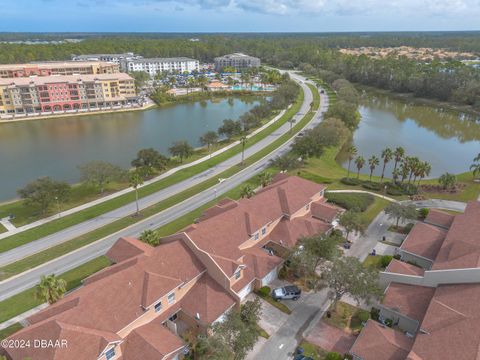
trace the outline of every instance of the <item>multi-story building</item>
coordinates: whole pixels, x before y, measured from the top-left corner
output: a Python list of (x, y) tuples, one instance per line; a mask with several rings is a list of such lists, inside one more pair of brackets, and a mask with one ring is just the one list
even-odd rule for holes
[(470, 201), (463, 214), (454, 215), (432, 209), (424, 223), (418, 222), (404, 241), (400, 249), (401, 260), (394, 259), (380, 276), (381, 283), (386, 289), (379, 307), (379, 322), (369, 320), (349, 352), (355, 360), (438, 360), (477, 359), (480, 346), (480, 304), (478, 300), (480, 296), (480, 201)]
[(57, 62), (47, 62), (23, 64), (0, 64), (0, 78), (10, 78), (34, 76), (66, 75), (89, 74), (111, 74), (119, 72), (119, 65), (111, 62), (93, 61), (75, 61)]
[(33, 341), (39, 339), (57, 341), (62, 339), (67, 346), (28, 348), (22, 347), (2, 349), (11, 360), (28, 358), (39, 359), (113, 360), (148, 359), (181, 359), (187, 346), (180, 336), (188, 332), (198, 334), (206, 331), (209, 324), (222, 321), (229, 310), (240, 304), (253, 289), (266, 285), (276, 278), (278, 269), (284, 260), (276, 255), (294, 246), (300, 237), (331, 231), (338, 209), (326, 203), (323, 197), (324, 186), (296, 177), (281, 175), (270, 185), (258, 191), (254, 197), (237, 201), (226, 199), (209, 209), (193, 224), (180, 233), (161, 239), (159, 247), (152, 247), (135, 239), (120, 238), (106, 254), (116, 264), (86, 279), (83, 286), (56, 303), (28, 318), (29, 326), (11, 336), (9, 340)]
[(261, 63), (260, 58), (250, 56), (242, 53), (235, 53), (217, 57), (214, 59), (216, 71), (220, 71), (226, 67), (230, 67), (234, 68), (238, 71), (249, 68), (256, 67), (260, 67)]
[(125, 66), (125, 61), (142, 59), (144, 57), (128, 52), (130, 53), (114, 54), (94, 54), (76, 55), (72, 55), (72, 61), (98, 61), (111, 62), (115, 63), (119, 65), (121, 70), (125, 72), (128, 70), (122, 66)]
[(182, 73), (186, 72), (199, 71), (199, 61), (197, 60), (185, 57), (177, 57), (175, 58), (147, 58), (126, 60), (120, 60), (121, 68), (129, 72), (136, 71), (147, 72), (152, 77), (161, 72), (178, 72)]
[(9, 78), (0, 78), (0, 118), (8, 118), (14, 116), (36, 115), (97, 109), (103, 109), (135, 104), (136, 100), (136, 95), (134, 79), (123, 73), (113, 74), (77, 75), (57, 75), (37, 77)]

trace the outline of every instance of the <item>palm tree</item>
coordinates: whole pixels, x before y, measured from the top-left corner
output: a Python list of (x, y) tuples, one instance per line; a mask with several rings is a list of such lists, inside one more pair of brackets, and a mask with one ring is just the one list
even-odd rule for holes
[(373, 172), (375, 169), (379, 164), (379, 158), (374, 155), (368, 159), (368, 162), (370, 170), (370, 176), (369, 180), (371, 181), (372, 176)]
[(404, 160), (401, 164), (400, 171), (401, 177), (401, 181), (402, 185), (405, 179), (408, 175), (410, 171), (410, 168), (408, 162)]
[(355, 164), (357, 168), (357, 179), (359, 178), (359, 174), (361, 169), (362, 169), (365, 164), (365, 160), (363, 156), (358, 156), (355, 160)]
[(259, 180), (262, 187), (265, 187), (269, 185), (272, 181), (272, 174), (268, 172), (264, 172), (259, 175)]
[(355, 157), (357, 154), (357, 149), (356, 147), (352, 145), (347, 149), (348, 159), (348, 163), (347, 178), (349, 178), (351, 162)]
[(392, 176), (394, 183), (397, 183), (398, 178), (401, 176), (401, 171), (398, 169), (394, 169), (392, 172)]
[(241, 162), (242, 166), (244, 162), (244, 156), (245, 148), (247, 140), (247, 138), (244, 134), (240, 139), (242, 146), (242, 158)]
[(40, 282), (37, 286), (35, 297), (40, 300), (47, 302), (51, 305), (63, 297), (63, 296), (66, 291), (67, 284), (65, 280), (58, 278), (53, 274), (46, 276), (42, 276)]
[(136, 214), (138, 217), (139, 213), (138, 196), (138, 187), (142, 185), (143, 183), (143, 179), (140, 173), (136, 170), (131, 174), (129, 181), (130, 181), (130, 186), (135, 189), (136, 203)]
[(410, 170), (409, 174), (408, 183), (409, 185), (411, 183), (412, 177), (415, 173), (416, 172), (419, 165), (420, 161), (417, 157), (407, 157), (407, 161), (409, 165), (409, 170)]
[(189, 79), (188, 77), (187, 84), (187, 95), (189, 94), (189, 90), (194, 87), (196, 83), (195, 79), (190, 77)]
[(251, 185), (246, 184), (241, 190), (240, 194), (241, 198), (250, 198), (255, 194), (254, 190), (251, 186)]
[(470, 170), (472, 171), (474, 178), (480, 175), (480, 153), (473, 159), (474, 163), (470, 166)]
[(419, 178), (417, 186), (419, 186), (422, 179), (428, 176), (429, 176), (431, 170), (431, 166), (428, 162), (424, 161), (426, 162), (421, 162), (420, 167), (419, 165), (419, 170), (418, 174)]
[(397, 165), (403, 158), (405, 154), (405, 151), (403, 147), (397, 147), (393, 153), (394, 159), (394, 170), (396, 170), (397, 166)]
[(383, 150), (381, 156), (383, 160), (383, 167), (381, 177), (381, 183), (383, 183), (384, 175), (386, 166), (389, 161), (392, 160), (392, 159), (394, 155), (391, 149), (389, 148), (387, 148)]

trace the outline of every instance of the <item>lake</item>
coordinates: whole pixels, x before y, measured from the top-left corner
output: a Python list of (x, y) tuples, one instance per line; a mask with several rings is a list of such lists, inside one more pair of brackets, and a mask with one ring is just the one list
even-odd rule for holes
[[(382, 94), (371, 92), (363, 92), (359, 111), (362, 117), (359, 127), (353, 134), (353, 143), (357, 147), (358, 153), (367, 159), (374, 154), (380, 158), (382, 150), (387, 147), (394, 148), (400, 146), (405, 148), (407, 155), (418, 157), (422, 160), (427, 161), (433, 166), (429, 177), (437, 177), (445, 172), (458, 173), (468, 171), (473, 159), (480, 151), (480, 116), (455, 111), (440, 107), (420, 104), (410, 100), (405, 100)], [(338, 159), (346, 169), (348, 164), (343, 153)], [(386, 175), (390, 177), (393, 166), (392, 162), (387, 166)], [(383, 164), (380, 160), (380, 165), (373, 174), (380, 175)], [(370, 173), (367, 163), (360, 173)]]
[(168, 156), (168, 149), (176, 140), (186, 140), (194, 147), (200, 146), (199, 137), (209, 130), (217, 130), (225, 118), (236, 119), (259, 103), (259, 98), (232, 98), (218, 100), (179, 104), (170, 107), (150, 109), (143, 111), (90, 115), (54, 119), (36, 120), (0, 124), (0, 201), (16, 198), (16, 190), (35, 178), (46, 176), (72, 183), (78, 182), (80, 176), (77, 166), (92, 160), (101, 160), (113, 163), (127, 168), (139, 149), (152, 147)]

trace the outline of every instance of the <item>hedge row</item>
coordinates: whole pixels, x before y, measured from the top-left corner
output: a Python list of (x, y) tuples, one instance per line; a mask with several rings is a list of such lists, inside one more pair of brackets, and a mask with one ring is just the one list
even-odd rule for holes
[(328, 201), (348, 210), (354, 209), (358, 211), (365, 211), (374, 201), (374, 196), (370, 194), (364, 194), (358, 193), (360, 194), (350, 193), (331, 193), (327, 192), (325, 195)]

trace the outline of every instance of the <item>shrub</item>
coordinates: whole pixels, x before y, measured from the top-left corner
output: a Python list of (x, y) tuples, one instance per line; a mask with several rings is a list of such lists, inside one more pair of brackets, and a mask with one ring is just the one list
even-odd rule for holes
[(327, 360), (343, 360), (343, 356), (340, 354), (336, 352), (328, 352), (324, 359)]
[(361, 322), (365, 322), (370, 318), (370, 314), (368, 312), (362, 311), (360, 313), (359, 311), (358, 317)]
[(268, 286), (264, 286), (259, 289), (258, 289), (257, 293), (259, 296), (264, 298), (269, 296), (271, 292), (271, 288)]
[(383, 255), (380, 260), (380, 265), (381, 263), (382, 268), (386, 268), (392, 260), (393, 258), (393, 256), (387, 255)]
[(345, 177), (341, 179), (340, 178), (340, 182), (342, 182), (344, 184), (353, 186), (360, 185), (362, 182), (362, 180), (355, 178), (349, 178)]
[(414, 195), (418, 193), (418, 190), (416, 186), (412, 184), (406, 184), (403, 188), (403, 194), (411, 196), (412, 195)]
[(389, 327), (393, 327), (393, 323), (392, 319), (385, 319), (384, 324), (385, 322), (385, 325)]
[(278, 274), (278, 278), (281, 280), (285, 279), (287, 276), (287, 270), (285, 266), (284, 266), (279, 270)]
[(404, 226), (404, 233), (407, 234), (411, 231), (414, 225), (413, 223), (408, 223), (408, 224)]
[(401, 259), (401, 255), (399, 254), (395, 254), (393, 257), (394, 259), (399, 260)]
[(420, 219), (424, 219), (428, 216), (429, 212), (429, 209), (427, 208), (422, 208), (418, 210), (419, 217)]
[(374, 201), (373, 195), (369, 194), (360, 194), (332, 193), (327, 192), (325, 196), (328, 200), (328, 201), (336, 204), (339, 206), (348, 210), (352, 210), (352, 209), (364, 212)]
[(329, 178), (324, 177), (308, 172), (304, 171), (300, 171), (298, 175), (305, 179), (318, 183), (325, 184), (329, 184), (333, 182), (333, 180)]
[(401, 188), (391, 187), (387, 187), (387, 194), (393, 196), (399, 196), (403, 195), (403, 190)]
[(378, 308), (372, 307), (370, 312), (370, 316), (372, 320), (374, 320), (378, 321), (380, 313), (380, 310)]
[(377, 191), (379, 191), (382, 189), (382, 185), (379, 183), (368, 181), (366, 181), (362, 183), (362, 187), (366, 189)]

